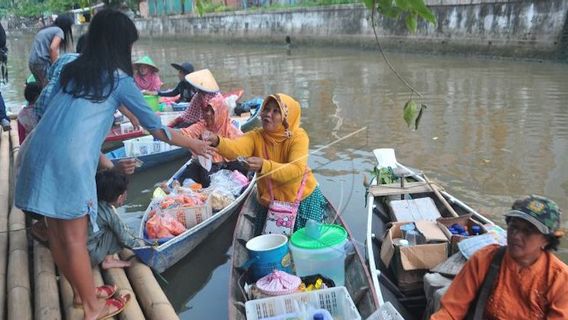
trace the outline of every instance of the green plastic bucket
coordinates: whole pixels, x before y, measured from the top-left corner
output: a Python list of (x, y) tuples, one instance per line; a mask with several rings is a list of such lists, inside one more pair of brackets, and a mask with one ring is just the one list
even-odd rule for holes
[(160, 110), (159, 97), (154, 95), (144, 95), (144, 98), (146, 102), (151, 109), (156, 112), (159, 112)]

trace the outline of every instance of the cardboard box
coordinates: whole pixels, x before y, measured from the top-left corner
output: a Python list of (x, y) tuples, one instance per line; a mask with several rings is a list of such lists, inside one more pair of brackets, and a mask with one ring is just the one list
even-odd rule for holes
[(426, 197), (422, 198), (419, 198), (407, 200), (393, 200), (388, 203), (391, 210), (391, 217), (393, 220), (398, 222), (403, 221), (431, 221), (435, 222), (441, 215), (434, 202), (430, 197)]
[(394, 275), (401, 290), (406, 293), (422, 290), (423, 282), (423, 276), (429, 269), (434, 267), (448, 258), (448, 239), (435, 221), (419, 221), (415, 223), (417, 228), (424, 236), (427, 244), (404, 247), (394, 245), (393, 239), (402, 238), (402, 233), (399, 227), (409, 222), (395, 222), (387, 232), (383, 241), (381, 249), (381, 259), (384, 264), (390, 268)]
[(472, 216), (471, 214), (467, 214), (459, 217), (443, 218), (437, 219), (437, 222), (441, 229), (444, 233), (450, 240), (450, 255), (455, 253), (460, 250), (457, 245), (459, 242), (472, 236), (455, 235), (450, 232), (449, 227), (457, 223), (458, 224), (465, 227), (470, 233), (474, 225), (479, 226), (481, 230), (481, 234), (487, 233), (486, 229), (483, 225), (476, 222), (471, 218)]

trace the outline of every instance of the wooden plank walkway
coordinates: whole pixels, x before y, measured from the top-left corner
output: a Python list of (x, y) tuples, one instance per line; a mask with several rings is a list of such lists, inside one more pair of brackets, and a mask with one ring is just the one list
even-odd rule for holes
[[(49, 249), (40, 243), (32, 239), (28, 233), (29, 221), (23, 212), (13, 206), (13, 192), (15, 184), (14, 173), (14, 165), (19, 149), (17, 126), (16, 121), (12, 121), (12, 130), (0, 134), (0, 319), (17, 320), (39, 319), (54, 320), (78, 320), (83, 319), (82, 309), (73, 306), (71, 287), (64, 277), (58, 275)], [(128, 320), (148, 319), (173, 320), (179, 318), (150, 269), (134, 257), (132, 267), (124, 269), (101, 270), (97, 267), (93, 269), (96, 284), (116, 284), (119, 288), (119, 292), (129, 292), (134, 296), (125, 310), (113, 319)], [(124, 249), (120, 254), (122, 258), (133, 256), (132, 252)]]

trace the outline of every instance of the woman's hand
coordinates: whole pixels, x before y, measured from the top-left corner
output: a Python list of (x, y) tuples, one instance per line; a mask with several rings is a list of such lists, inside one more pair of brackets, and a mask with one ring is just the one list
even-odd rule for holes
[(191, 139), (190, 145), (189, 148), (192, 152), (195, 155), (199, 155), (207, 157), (208, 156), (212, 155), (216, 150), (216, 149), (210, 146), (208, 142), (200, 140), (195, 139)]
[(260, 172), (262, 168), (264, 159), (259, 157), (249, 157), (245, 159), (248, 165), (249, 170), (257, 172)]
[(134, 117), (130, 119), (134, 131), (142, 130), (141, 125), (137, 117)]
[(215, 147), (219, 145), (220, 140), (218, 135), (214, 133), (207, 131), (210, 132), (206, 135), (201, 137), (205, 140), (204, 141), (208, 142), (208, 144)]
[(136, 159), (134, 158), (126, 158), (128, 159), (123, 159), (119, 161), (118, 162), (115, 166), (115, 169), (124, 174), (129, 175), (133, 174), (136, 168)]

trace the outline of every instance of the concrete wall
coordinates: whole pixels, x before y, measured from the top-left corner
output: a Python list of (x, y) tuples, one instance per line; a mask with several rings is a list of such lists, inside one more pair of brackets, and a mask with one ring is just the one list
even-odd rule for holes
[[(553, 59), (566, 56), (567, 43), (566, 26), (568, 7), (568, 0), (503, 1), (471, 0), (428, 0), (439, 21), (436, 26), (420, 22), (416, 34), (408, 33), (403, 21), (378, 18), (378, 35), (386, 49), (439, 53), (451, 52), (469, 54), (481, 54), (512, 57), (523, 57), (545, 59)], [(136, 25), (143, 36), (151, 36), (202, 39), (218, 41), (269, 42), (283, 43), (288, 34), (296, 44), (312, 44), (375, 47), (369, 11), (361, 5), (336, 6), (263, 12), (238, 12), (210, 14), (203, 17), (191, 16), (176, 16), (136, 20)]]

